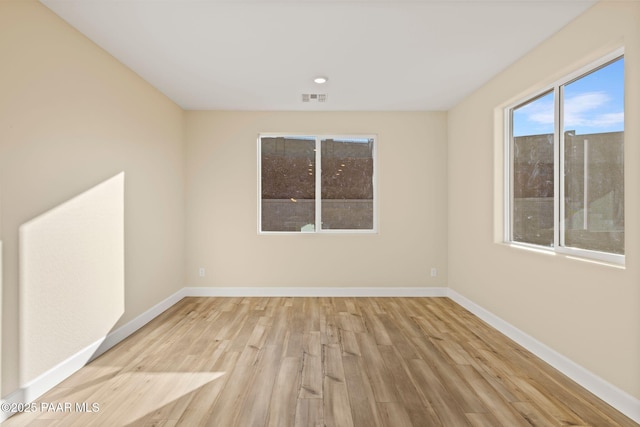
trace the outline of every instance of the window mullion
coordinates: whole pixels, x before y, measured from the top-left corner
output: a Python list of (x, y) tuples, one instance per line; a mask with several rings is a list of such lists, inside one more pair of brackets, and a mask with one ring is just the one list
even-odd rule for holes
[(513, 195), (514, 181), (514, 162), (513, 147), (514, 143), (513, 130), (513, 109), (507, 109), (505, 116), (505, 124), (506, 122), (505, 133), (507, 136), (505, 155), (505, 163), (504, 174), (505, 178), (504, 183), (505, 192), (504, 207), (504, 238), (507, 243), (513, 241), (513, 213), (514, 199)]
[(322, 150), (321, 143), (322, 138), (316, 135), (315, 144), (315, 228), (316, 232), (322, 232), (322, 194), (321, 190), (322, 174), (322, 167), (321, 154)]
[(558, 85), (554, 87), (554, 123), (555, 127), (554, 136), (554, 248), (564, 246), (564, 227), (565, 209), (563, 201), (564, 199), (564, 136), (562, 132), (563, 126), (563, 104), (562, 100), (563, 94), (562, 87)]

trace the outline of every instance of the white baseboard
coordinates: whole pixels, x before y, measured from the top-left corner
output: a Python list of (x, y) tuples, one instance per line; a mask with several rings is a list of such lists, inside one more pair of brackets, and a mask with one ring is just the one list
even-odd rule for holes
[[(312, 287), (308, 288), (296, 287), (185, 287), (132, 320), (109, 334), (103, 339), (97, 341), (3, 399), (1, 403), (19, 403), (32, 402), (86, 364), (111, 348), (185, 297), (375, 297), (448, 297), (567, 376), (636, 422), (640, 423), (640, 400), (621, 390), (490, 312), (450, 288), (442, 287)], [(0, 423), (14, 414), (0, 412)]]
[[(100, 339), (70, 357), (21, 387), (6, 398), (2, 403), (23, 403), (32, 402), (80, 369), (87, 364), (105, 339)], [(14, 414), (3, 411), (0, 414), (0, 423)]]
[[(94, 343), (55, 366), (35, 379), (26, 384), (5, 398), (1, 403), (16, 404), (32, 402), (81, 368), (86, 365), (91, 357), (93, 351), (97, 349), (102, 341), (101, 340)], [(14, 414), (10, 412), (6, 412), (3, 410), (0, 414), (0, 423)]]
[(159, 315), (174, 305), (186, 296), (186, 288), (183, 288), (135, 318), (114, 331), (110, 332), (99, 347), (95, 352), (90, 360), (93, 360), (98, 357), (145, 325)]
[[(96, 341), (23, 386), (2, 400), (2, 403), (27, 403), (32, 402), (80, 369), (92, 360), (96, 358), (123, 340), (179, 301), (185, 296), (185, 287), (119, 328), (111, 332), (105, 337)], [(0, 411), (0, 424), (14, 414)]]
[(535, 355), (619, 411), (640, 424), (640, 400), (613, 385), (522, 331), (448, 287), (448, 297), (487, 323), (491, 326)]
[(443, 297), (447, 296), (448, 288), (444, 287), (326, 287), (187, 287), (185, 296), (202, 297)]

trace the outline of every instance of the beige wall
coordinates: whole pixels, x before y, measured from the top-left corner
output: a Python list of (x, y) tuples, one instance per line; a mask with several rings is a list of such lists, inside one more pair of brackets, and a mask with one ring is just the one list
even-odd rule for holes
[[(640, 123), (640, 23), (640, 2), (605, 2), (598, 4), (462, 102), (449, 112), (449, 283), (450, 287), (635, 397), (640, 398), (640, 211)], [(516, 249), (502, 243), (502, 109), (505, 105), (624, 45), (626, 76), (625, 191), (626, 269), (584, 262), (557, 255), (553, 256)]]
[[(188, 286), (444, 286), (447, 282), (446, 235), (446, 113), (329, 113), (293, 112), (262, 113), (248, 112), (187, 112), (187, 249), (186, 276)], [(377, 165), (379, 204), (379, 233), (358, 235), (257, 235), (257, 137), (260, 132), (363, 134), (377, 134)], [(430, 267), (438, 268), (438, 277), (430, 278)], [(206, 277), (198, 277), (198, 267), (206, 268)]]
[(36, 1), (2, 1), (0, 5), (0, 127), (0, 184), (2, 188), (1, 236), (4, 251), (2, 345), (2, 397), (18, 389), (18, 228), (24, 223), (121, 171), (126, 173), (125, 196), (125, 312), (118, 325), (128, 321), (183, 287), (184, 162), (183, 153), (183, 111), (136, 75), (64, 22)]
[[(21, 225), (19, 231), (19, 353), (20, 383), (26, 384), (105, 337), (124, 313), (124, 194), (125, 178), (123, 172)], [(86, 353), (83, 364), (89, 360), (91, 355)]]

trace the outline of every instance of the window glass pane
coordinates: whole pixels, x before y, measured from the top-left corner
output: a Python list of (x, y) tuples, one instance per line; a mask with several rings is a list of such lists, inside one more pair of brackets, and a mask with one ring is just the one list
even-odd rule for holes
[(344, 139), (322, 139), (321, 144), (322, 174), (321, 187), (322, 203), (321, 207), (322, 223), (322, 229), (328, 229), (373, 230), (373, 148), (374, 140), (367, 138)]
[(512, 143), (511, 222), (512, 241), (548, 246), (553, 246), (554, 242), (554, 93), (550, 92), (512, 110)]
[(624, 254), (624, 172), (623, 168), (624, 112), (624, 60), (621, 58), (563, 87), (564, 179), (564, 246), (620, 254)]
[(261, 137), (261, 217), (262, 231), (314, 231), (315, 223), (315, 138), (295, 137)]

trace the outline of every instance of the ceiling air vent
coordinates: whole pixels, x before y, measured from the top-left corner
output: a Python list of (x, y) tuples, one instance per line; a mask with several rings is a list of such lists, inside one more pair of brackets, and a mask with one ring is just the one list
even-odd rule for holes
[(302, 101), (305, 102), (326, 102), (327, 98), (327, 94), (302, 94)]

